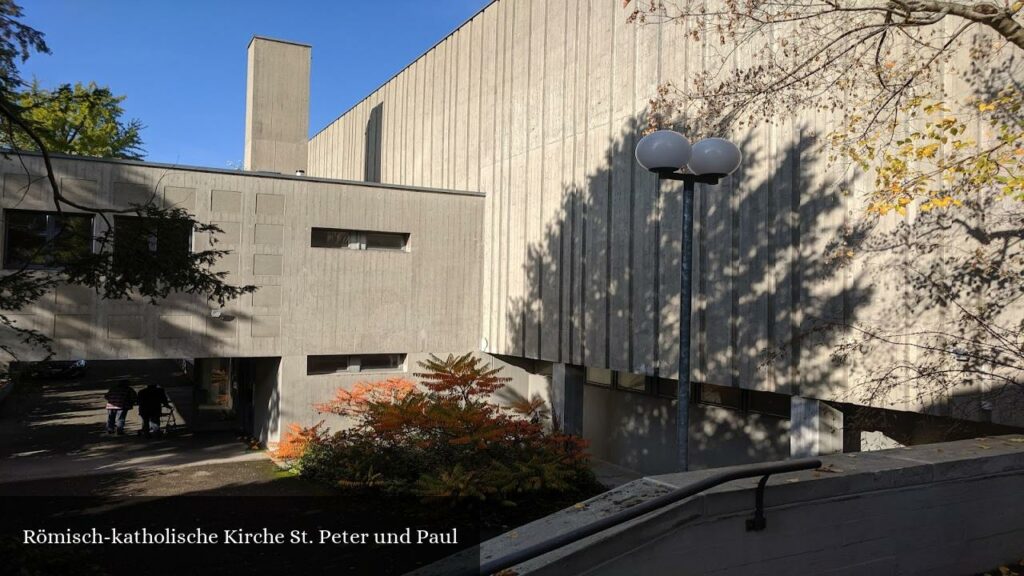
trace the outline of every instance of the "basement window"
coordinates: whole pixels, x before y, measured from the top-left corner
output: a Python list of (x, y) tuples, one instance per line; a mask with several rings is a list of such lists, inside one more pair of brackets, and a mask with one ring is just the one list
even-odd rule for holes
[(18, 269), (23, 268), (36, 269), (55, 268), (93, 253), (93, 215), (19, 210), (6, 210), (4, 221), (4, 245), (3, 264), (5, 269)]
[(361, 250), (376, 250), (407, 251), (409, 237), (409, 233), (382, 232), (312, 227), (310, 246), (316, 248), (327, 248)]
[(375, 372), (404, 370), (406, 354), (365, 354), (361, 355), (307, 355), (307, 375), (325, 375), (343, 373)]
[(707, 384), (698, 384), (696, 392), (696, 403), (720, 406), (734, 410), (786, 419), (791, 417), (790, 405), (791, 399), (789, 395), (776, 393)]

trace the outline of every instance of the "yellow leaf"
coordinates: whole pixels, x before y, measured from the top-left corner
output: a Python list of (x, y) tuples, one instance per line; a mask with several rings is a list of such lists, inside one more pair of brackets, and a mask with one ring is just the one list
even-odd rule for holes
[(939, 148), (939, 143), (933, 143), (922, 147), (917, 150), (917, 154), (918, 158), (931, 158), (935, 156)]

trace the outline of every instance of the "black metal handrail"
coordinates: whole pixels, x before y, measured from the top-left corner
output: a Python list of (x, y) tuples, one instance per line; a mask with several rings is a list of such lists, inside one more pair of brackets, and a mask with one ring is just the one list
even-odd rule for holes
[(763, 530), (766, 525), (764, 510), (764, 490), (768, 477), (775, 474), (820, 468), (822, 462), (814, 457), (778, 462), (734, 467), (613, 514), (589, 524), (555, 536), (543, 541), (481, 564), (478, 573), (485, 576), (519, 564), (643, 515), (697, 494), (721, 484), (735, 480), (761, 476), (756, 492), (754, 517), (747, 521), (747, 531)]

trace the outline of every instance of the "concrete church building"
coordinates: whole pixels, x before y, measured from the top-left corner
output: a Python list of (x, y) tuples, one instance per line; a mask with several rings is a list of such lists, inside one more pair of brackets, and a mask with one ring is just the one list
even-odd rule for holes
[[(112, 359), (185, 358), (195, 363), (199, 407), (228, 408), (253, 435), (274, 444), (290, 423), (310, 424), (323, 418), (311, 408), (354, 382), (411, 374), (427, 354), (478, 352), (514, 378), (504, 396), (540, 394), (551, 401), (558, 424), (588, 438), (594, 457), (644, 474), (674, 469), (681, 231), (678, 187), (647, 174), (632, 158), (649, 99), (663, 81), (681, 83), (702, 62), (700, 49), (666, 27), (629, 25), (619, 0), (496, 0), (352, 108), (309, 139), (310, 46), (256, 36), (248, 46), (244, 171), (70, 157), (57, 158), (53, 166), (65, 196), (111, 209), (152, 201), (185, 208), (223, 230), (216, 245), (233, 251), (219, 263), (232, 283), (258, 285), (260, 290), (219, 310), (203, 299), (180, 294), (160, 303), (102, 301), (85, 288), (61, 287), (15, 319), (54, 338), (57, 358)], [(823, 274), (819, 255), (859, 204), (827, 184), (829, 172), (816, 139), (829, 131), (831, 118), (812, 114), (730, 137), (742, 144), (745, 160), (739, 171), (716, 186), (699, 186), (695, 220), (693, 337), (690, 466), (696, 468), (928, 441), (938, 437), (929, 417), (1019, 425), (1021, 411), (1009, 403), (984, 404), (980, 387), (957, 399), (944, 391), (928, 398), (902, 393), (882, 399), (877, 427), (852, 427), (843, 415), (856, 406), (857, 365), (833, 363), (829, 347), (800, 341), (803, 317), (861, 318), (891, 314), (891, 303), (909, 295), (860, 269)], [(13, 216), (46, 228), (52, 209), (41, 159), (28, 155), (3, 159), (4, 263), (19, 237), (8, 230)], [(192, 250), (209, 247), (211, 238), (193, 234)], [(83, 215), (97, 233), (103, 220)], [(765, 351), (776, 348), (785, 352), (766, 362)]]

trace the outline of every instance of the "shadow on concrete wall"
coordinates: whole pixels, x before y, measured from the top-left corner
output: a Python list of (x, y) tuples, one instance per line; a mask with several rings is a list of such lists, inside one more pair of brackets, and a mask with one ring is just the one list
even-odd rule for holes
[(384, 102), (372, 107), (367, 121), (364, 136), (364, 182), (381, 182), (381, 169), (383, 113)]
[[(696, 275), (693, 282), (695, 320), (693, 378), (724, 386), (754, 387), (811, 396), (824, 395), (846, 380), (837, 378), (827, 357), (841, 333), (815, 330), (817, 323), (842, 323), (873, 296), (875, 286), (839, 267), (822, 249), (841, 233), (847, 204), (834, 182), (824, 171), (820, 141), (794, 127), (793, 146), (775, 151), (763, 149), (764, 138), (740, 141), (745, 166), (766, 166), (759, 174), (744, 168), (717, 186), (699, 186), (695, 209)], [(613, 368), (674, 378), (677, 364), (681, 188), (673, 182), (659, 186), (633, 162), (633, 149), (647, 120), (634, 117), (605, 151), (603, 167), (587, 175), (585, 187), (565, 186), (556, 218), (545, 223), (543, 241), (527, 245), (526, 295), (511, 302), (506, 317), (509, 346), (524, 355), (549, 361), (603, 365), (591, 359), (611, 359)], [(666, 409), (614, 411), (604, 425), (606, 437), (631, 436), (638, 440), (626, 452), (671, 450), (672, 433), (660, 440), (649, 431), (668, 428), (672, 412), (666, 399), (659, 399)], [(750, 434), (748, 417), (730, 419), (726, 413), (701, 423), (699, 450), (713, 451), (732, 435), (745, 434), (771, 453), (779, 430), (772, 423), (765, 434)], [(560, 318), (558, 355), (545, 355), (546, 322)], [(616, 341), (607, 330), (587, 330), (595, 322), (626, 327), (627, 341)], [(551, 291), (557, 291), (559, 310), (545, 312), (543, 304), (554, 301)], [(767, 364), (764, 357), (775, 347), (784, 353)], [(621, 453), (624, 461), (643, 459), (643, 453)]]

